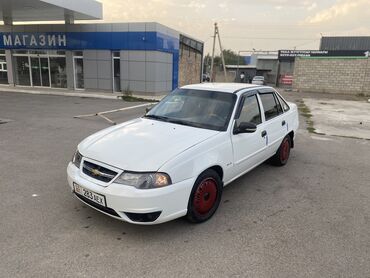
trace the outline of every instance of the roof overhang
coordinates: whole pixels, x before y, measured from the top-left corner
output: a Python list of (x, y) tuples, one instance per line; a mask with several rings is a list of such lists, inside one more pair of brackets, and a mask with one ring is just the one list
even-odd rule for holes
[(81, 20), (102, 19), (102, 4), (94, 0), (16, 0), (0, 0), (0, 15), (5, 24), (10, 23), (17, 22), (40, 21), (48, 21)]

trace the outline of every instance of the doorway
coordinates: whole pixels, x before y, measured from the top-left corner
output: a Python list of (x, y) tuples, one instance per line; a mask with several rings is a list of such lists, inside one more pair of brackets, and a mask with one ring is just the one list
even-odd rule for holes
[(77, 56), (73, 57), (74, 76), (74, 83), (75, 89), (80, 90), (84, 89), (84, 70), (83, 57), (81, 56)]
[(44, 87), (50, 87), (49, 63), (49, 59), (44, 57), (30, 57), (31, 66), (31, 70), (32, 82), (33, 86)]
[(116, 92), (120, 92), (121, 90), (120, 78), (121, 74), (120, 63), (120, 52), (113, 52), (112, 58), (113, 62), (113, 91)]

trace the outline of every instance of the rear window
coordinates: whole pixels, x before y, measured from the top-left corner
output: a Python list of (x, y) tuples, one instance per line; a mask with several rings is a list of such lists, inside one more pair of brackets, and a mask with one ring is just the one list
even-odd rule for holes
[(284, 111), (285, 112), (289, 110), (290, 108), (286, 101), (283, 99), (282, 98), (279, 94), (276, 94), (276, 95), (280, 102)]
[(271, 92), (272, 93), (266, 93), (260, 94), (261, 101), (264, 108), (266, 122), (267, 121), (271, 119), (272, 119), (280, 114), (281, 114), (281, 109), (280, 104), (276, 102), (275, 94)]

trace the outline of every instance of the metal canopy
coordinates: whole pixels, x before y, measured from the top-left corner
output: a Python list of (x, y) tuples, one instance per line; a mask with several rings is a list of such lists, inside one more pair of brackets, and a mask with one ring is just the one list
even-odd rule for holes
[(59, 21), (64, 20), (68, 23), (73, 23), (74, 20), (81, 20), (102, 19), (102, 4), (94, 0), (0, 0), (0, 15), (5, 24), (12, 24), (13, 22), (38, 21)]

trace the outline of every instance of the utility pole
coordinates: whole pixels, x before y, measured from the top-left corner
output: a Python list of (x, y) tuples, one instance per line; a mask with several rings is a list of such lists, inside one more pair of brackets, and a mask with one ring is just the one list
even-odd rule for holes
[(222, 45), (219, 31), (217, 23), (215, 23), (214, 26), (213, 46), (212, 54), (211, 67), (210, 73), (211, 81), (214, 82), (214, 65), (215, 51), (216, 41), (216, 37), (218, 38), (219, 46), (220, 47), (222, 63), (224, 72), (225, 80), (226, 82), (227, 78), (226, 66), (225, 64), (224, 55)]

